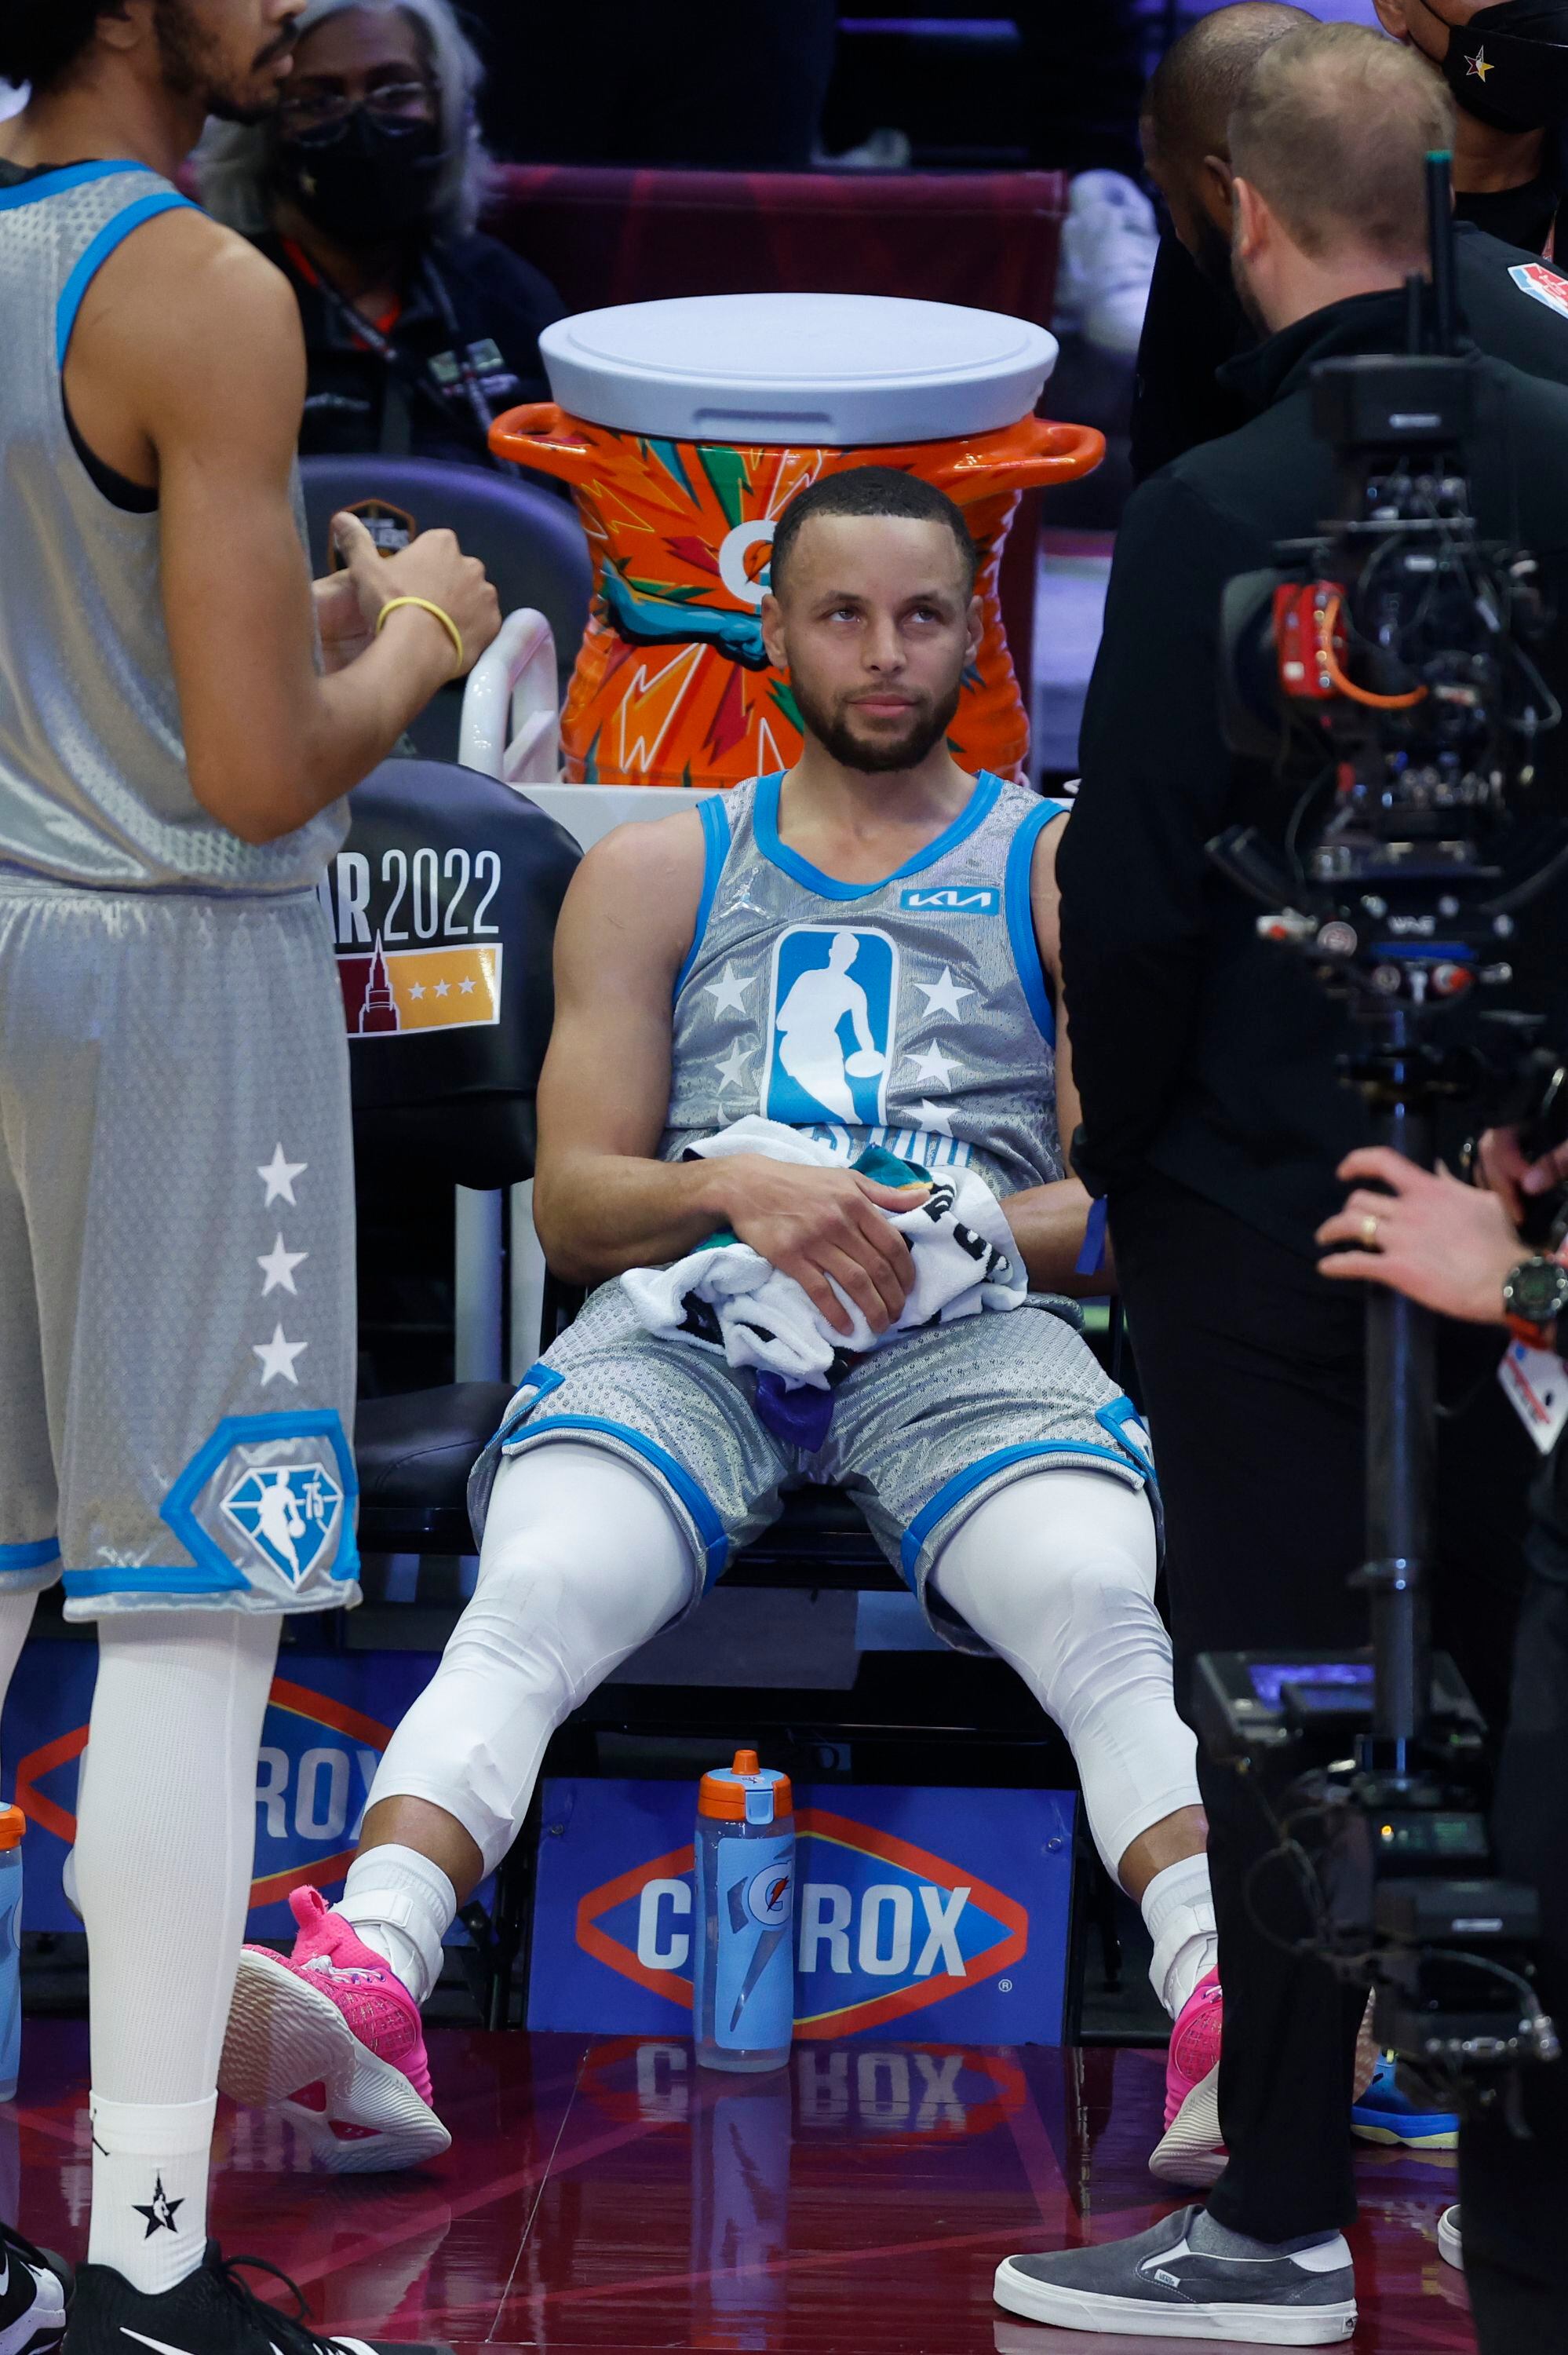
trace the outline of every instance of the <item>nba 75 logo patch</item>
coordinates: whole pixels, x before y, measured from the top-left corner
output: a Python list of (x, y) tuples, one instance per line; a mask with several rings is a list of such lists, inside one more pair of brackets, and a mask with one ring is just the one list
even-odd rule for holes
[(222, 1497), (222, 1511), (271, 1566), (298, 1586), (335, 1536), (343, 1504), (343, 1490), (324, 1463), (314, 1461), (302, 1465), (250, 1468)]

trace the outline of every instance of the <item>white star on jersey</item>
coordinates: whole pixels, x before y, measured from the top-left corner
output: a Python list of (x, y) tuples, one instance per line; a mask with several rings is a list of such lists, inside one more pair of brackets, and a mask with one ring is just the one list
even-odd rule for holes
[(292, 1181), (309, 1167), (306, 1163), (294, 1164), (288, 1162), (280, 1141), (269, 1165), (258, 1167), (257, 1173), (266, 1186), (265, 1207), (270, 1207), (275, 1199), (281, 1198), (291, 1207), (297, 1207)]
[(959, 1000), (976, 992), (971, 987), (955, 985), (949, 966), (945, 965), (939, 980), (934, 984), (916, 982), (915, 986), (926, 996), (927, 1001), (924, 1018), (928, 1019), (939, 1013), (960, 1018)]
[(282, 1236), (278, 1232), (271, 1253), (258, 1256), (257, 1263), (262, 1270), (266, 1278), (263, 1289), (264, 1298), (275, 1289), (282, 1288), (291, 1295), (298, 1294), (292, 1272), (310, 1254), (304, 1252), (291, 1252), (287, 1250)]
[(922, 1130), (937, 1133), (950, 1138), (952, 1135), (950, 1110), (932, 1103), (929, 1099), (922, 1099), (917, 1108), (917, 1123)]
[(269, 1343), (252, 1346), (262, 1365), (261, 1381), (264, 1388), (275, 1378), (281, 1377), (298, 1387), (298, 1379), (292, 1361), (309, 1346), (306, 1342), (293, 1343), (286, 1340), (281, 1322), (276, 1325), (272, 1337)]
[(944, 1053), (939, 1045), (934, 1044), (925, 1049), (912, 1051), (915, 1079), (924, 1082), (934, 1081), (947, 1090), (950, 1088), (952, 1072), (959, 1067), (955, 1061)]
[(755, 1050), (747, 1049), (737, 1040), (733, 1043), (728, 1055), (715, 1065), (719, 1079), (721, 1095), (729, 1086), (741, 1084), (754, 1058)]
[(744, 1014), (747, 1010), (744, 995), (755, 982), (754, 975), (743, 977), (736, 975), (732, 962), (726, 962), (723, 975), (717, 983), (704, 986), (705, 993), (715, 996), (715, 1016), (732, 1010)]

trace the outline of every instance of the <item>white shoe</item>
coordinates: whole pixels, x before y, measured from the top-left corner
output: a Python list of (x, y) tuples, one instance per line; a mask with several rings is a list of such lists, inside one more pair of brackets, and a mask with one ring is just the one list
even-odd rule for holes
[(1126, 357), (1137, 353), (1159, 242), (1156, 217), (1149, 198), (1129, 180), (1115, 171), (1100, 169), (1079, 174), (1071, 182), (1068, 217), (1063, 226), (1055, 325), (1077, 329), (1095, 348)]
[(1437, 2237), (1439, 2254), (1444, 2262), (1458, 2269), (1463, 2270), (1460, 2210), (1458, 2205), (1453, 2205), (1443, 2211), (1438, 2220)]

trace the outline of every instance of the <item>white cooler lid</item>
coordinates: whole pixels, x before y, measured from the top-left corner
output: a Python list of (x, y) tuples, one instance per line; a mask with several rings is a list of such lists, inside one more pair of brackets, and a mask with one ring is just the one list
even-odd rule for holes
[(562, 408), (591, 422), (643, 435), (719, 443), (893, 444), (969, 436), (1007, 426), (1033, 411), (1058, 356), (1055, 337), (1033, 323), (993, 312), (900, 298), (841, 294), (760, 293), (677, 298), (587, 312), (550, 325), (540, 338), (554, 397)]

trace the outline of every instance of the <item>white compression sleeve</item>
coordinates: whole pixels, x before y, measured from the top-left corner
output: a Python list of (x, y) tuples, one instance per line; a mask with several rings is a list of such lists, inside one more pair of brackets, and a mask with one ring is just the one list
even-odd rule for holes
[(692, 1595), (695, 1572), (689, 1543), (653, 1481), (606, 1449), (561, 1438), (503, 1463), (492, 1495), (475, 1593), (448, 1645), (437, 1674), (397, 1727), (371, 1790), (370, 1806), (395, 1796), (418, 1797), (451, 1814), (480, 1848), (488, 1872), (505, 1856), (525, 1815), (543, 1754), (552, 1733), (586, 1695), (681, 1611)]
[(1194, 1737), (1173, 1706), (1171, 1642), (1154, 1604), (1158, 1550), (1151, 1510), (1142, 1492), (1108, 1475), (1063, 1468), (1016, 1480), (980, 1504), (942, 1550), (934, 1573), (942, 1598), (1016, 1670), (1066, 1737), (1077, 1764), (1089, 1826), (1102, 1859), (1114, 1878), (1128, 1845), (1167, 1815), (1200, 1804)]
[(254, 1864), (256, 1761), (281, 1621), (232, 1612), (159, 1612), (108, 1619), (100, 1625), (100, 1662), (76, 1850), (78, 1887), (88, 1934), (94, 2149), (90, 2255), (151, 2292), (172, 2286), (203, 2262), (208, 2156), (219, 2056), (234, 1986)]

